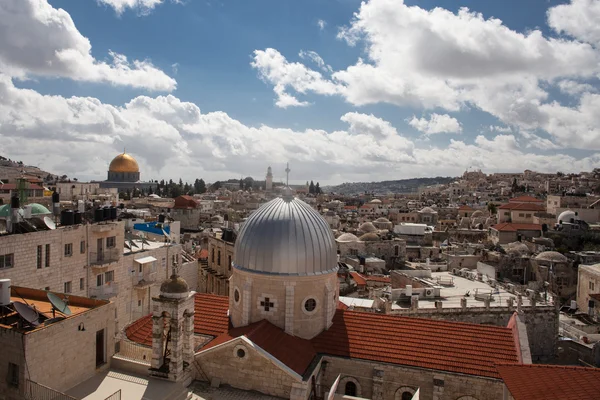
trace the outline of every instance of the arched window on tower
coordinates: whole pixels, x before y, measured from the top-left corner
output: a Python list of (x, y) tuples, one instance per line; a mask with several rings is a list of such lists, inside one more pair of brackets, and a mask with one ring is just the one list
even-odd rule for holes
[(357, 394), (357, 388), (355, 383), (351, 381), (348, 381), (345, 386), (345, 390), (344, 394), (348, 396), (356, 396)]

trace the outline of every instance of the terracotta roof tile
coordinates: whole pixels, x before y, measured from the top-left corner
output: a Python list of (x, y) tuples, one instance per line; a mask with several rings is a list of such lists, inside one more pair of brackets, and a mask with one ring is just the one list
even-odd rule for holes
[(515, 400), (594, 400), (600, 398), (600, 369), (592, 368), (550, 365), (500, 364), (495, 367)]
[(297, 373), (302, 376), (316, 355), (316, 353), (310, 341), (290, 335), (266, 320), (263, 320), (244, 327), (230, 329), (229, 331), (219, 336), (207, 344), (202, 350), (203, 351), (241, 336), (244, 336)]
[[(227, 331), (229, 327), (229, 320), (227, 314), (229, 303), (228, 297), (210, 294), (199, 293), (195, 295), (195, 304), (194, 333), (204, 335), (217, 336)], [(126, 335), (128, 339), (140, 344), (151, 346), (152, 342), (152, 322), (151, 315), (147, 315), (129, 325), (125, 330)]]
[(462, 205), (457, 209), (461, 211), (470, 210), (475, 210), (470, 206), (466, 205)]
[(533, 203), (506, 203), (497, 208), (500, 209), (517, 210), (528, 211), (545, 211), (545, 207), (541, 205)]
[(543, 227), (539, 224), (512, 223), (505, 222), (491, 226), (491, 229), (494, 229), (498, 231), (507, 232), (511, 231), (515, 232), (519, 230), (530, 230), (541, 231)]
[(356, 272), (350, 272), (350, 274), (356, 283), (360, 286), (366, 285), (366, 280), (360, 273)]
[(542, 200), (531, 196), (523, 195), (524, 196), (520, 196), (513, 198), (509, 199), (509, 202), (520, 203), (539, 203), (544, 201)]
[(332, 327), (310, 340), (318, 353), (431, 369), (496, 378), (500, 377), (495, 367), (495, 363), (517, 363), (518, 353), (511, 329), (502, 327), (376, 314), (354, 311), (337, 310)]

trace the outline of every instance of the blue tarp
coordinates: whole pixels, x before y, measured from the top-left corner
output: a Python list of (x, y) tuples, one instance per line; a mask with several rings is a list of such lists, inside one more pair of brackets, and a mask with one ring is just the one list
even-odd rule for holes
[(163, 224), (162, 227), (157, 227), (155, 226), (159, 223), (155, 222), (150, 222), (152, 223), (144, 223), (134, 224), (134, 230), (143, 231), (141, 232), (146, 232), (158, 235), (163, 235), (163, 230), (168, 234), (170, 234), (170, 226), (168, 225)]

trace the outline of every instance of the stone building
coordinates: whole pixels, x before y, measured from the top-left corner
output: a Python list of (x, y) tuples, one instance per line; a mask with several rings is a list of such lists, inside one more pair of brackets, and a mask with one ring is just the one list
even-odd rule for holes
[(548, 290), (557, 294), (561, 298), (565, 299), (576, 293), (577, 289), (577, 271), (567, 257), (555, 251), (546, 251), (540, 253), (532, 259), (532, 274), (539, 283), (548, 282)]
[(577, 306), (579, 310), (590, 315), (597, 316), (600, 309), (596, 309), (596, 304), (592, 300), (593, 300), (591, 296), (600, 293), (600, 264), (596, 264), (592, 265), (580, 265), (578, 268), (577, 291)]
[[(344, 233), (335, 240), (337, 251), (340, 258), (361, 256), (366, 257), (370, 256), (379, 258), (384, 261), (386, 268), (390, 269), (397, 268), (406, 258), (406, 240), (396, 238), (390, 239), (385, 239), (373, 232), (363, 234), (359, 237), (350, 233)], [(364, 228), (364, 224), (360, 226)]]
[(201, 261), (201, 266), (199, 270), (198, 291), (202, 293), (209, 293), (223, 295), (228, 295), (229, 291), (229, 281), (232, 271), (232, 262), (234, 253), (235, 233), (231, 230), (225, 230), (218, 234), (209, 235), (207, 244), (208, 254), (206, 261)]
[(170, 212), (170, 217), (176, 221), (180, 221), (182, 229), (197, 230), (199, 229), (200, 221), (200, 217), (202, 213), (202, 209), (199, 205), (198, 201), (191, 196), (183, 195), (174, 199), (174, 205)]
[[(43, 385), (60, 391), (64, 391), (89, 378), (108, 369), (108, 363), (114, 352), (115, 325), (114, 320), (115, 305), (107, 301), (90, 299), (74, 295), (68, 296), (68, 304), (72, 315), (65, 315), (55, 312), (57, 319), (53, 319), (52, 305), (47, 296), (47, 291), (13, 285), (10, 290), (10, 299), (12, 303), (3, 309), (7, 311), (0, 326), (0, 346), (2, 353), (0, 360), (0, 397), (7, 400), (20, 400), (24, 398), (22, 393), (34, 391), (39, 394), (44, 392)], [(38, 321), (33, 324), (27, 322), (16, 313), (15, 304), (35, 306)], [(64, 295), (53, 292), (64, 300)]]

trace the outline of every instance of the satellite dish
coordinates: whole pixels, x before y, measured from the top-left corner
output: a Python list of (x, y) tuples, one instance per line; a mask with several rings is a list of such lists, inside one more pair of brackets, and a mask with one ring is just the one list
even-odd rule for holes
[(54, 310), (58, 311), (64, 315), (68, 316), (72, 314), (72, 313), (67, 303), (56, 295), (48, 291), (47, 296), (52, 305)]
[(14, 301), (13, 306), (16, 311), (20, 316), (20, 317), (26, 321), (32, 326), (39, 326), (39, 314), (36, 310), (24, 303), (18, 301)]
[(65, 319), (65, 317), (54, 317), (56, 318), (51, 318), (44, 321), (44, 326), (47, 326), (57, 322), (61, 321)]
[(56, 229), (56, 225), (54, 221), (49, 217), (44, 217), (43, 219), (44, 223), (48, 229), (52, 230)]

